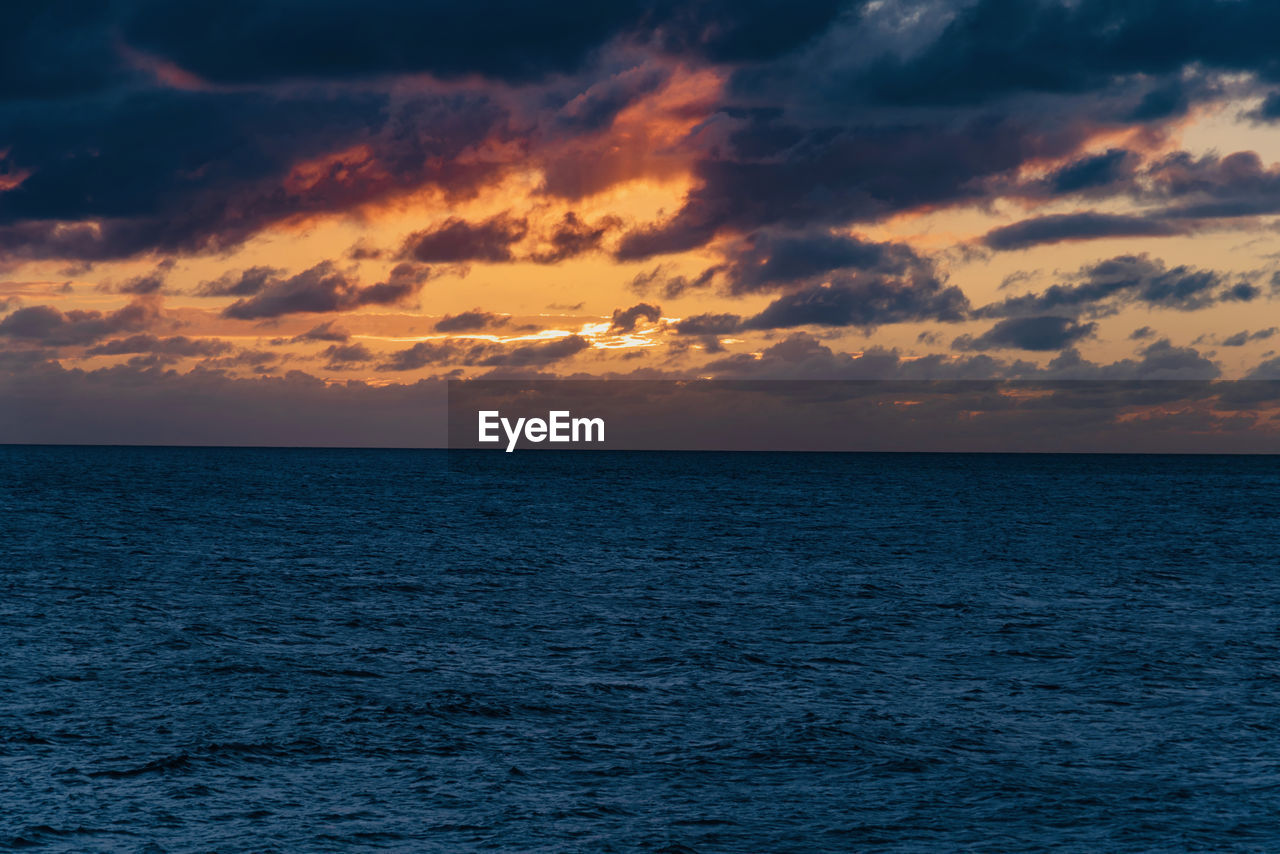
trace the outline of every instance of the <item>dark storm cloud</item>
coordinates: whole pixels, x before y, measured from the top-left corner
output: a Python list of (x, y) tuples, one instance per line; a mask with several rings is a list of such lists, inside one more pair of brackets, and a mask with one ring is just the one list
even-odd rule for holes
[(660, 88), (671, 77), (665, 69), (637, 67), (603, 81), (571, 101), (556, 114), (556, 122), (574, 130), (590, 132), (605, 129), (611, 125), (619, 112), (636, 101)]
[(1262, 123), (1270, 123), (1280, 121), (1280, 91), (1274, 91), (1269, 93), (1257, 109), (1248, 114), (1254, 121)]
[(142, 331), (159, 319), (159, 306), (147, 301), (136, 301), (116, 311), (105, 313), (94, 310), (71, 310), (64, 313), (55, 307), (44, 305), (20, 308), (0, 321), (0, 336), (48, 346), (78, 345), (89, 344), (118, 333)]
[(165, 2), (137, 2), (125, 22), (125, 37), (141, 49), (163, 56), (205, 79), (226, 83), (249, 83), (294, 78), (325, 78), (425, 72), (447, 77), (478, 73), (515, 82), (575, 68), (594, 47), (640, 20), (641, 3), (568, 3), (546, 8), (517, 2), (477, 5), (437, 2), (406, 4), (389, 0), (366, 0), (362, 2), (278, 0), (264, 4), (201, 0), (176, 6)]
[(479, 308), (453, 315), (446, 315), (433, 326), (435, 330), (441, 332), (450, 332), (473, 331), (502, 327), (508, 325), (510, 321), (508, 317), (485, 311)]
[(121, 51), (109, 36), (117, 23), (114, 5), (90, 0), (62, 0), (56, 3), (37, 0), (13, 0), (4, 5), (4, 26), (0, 28), (0, 99), (55, 98), (95, 93), (116, 86), (138, 82), (144, 76), (139, 69), (130, 67)]
[(1174, 223), (1152, 219), (1143, 216), (1083, 212), (1079, 213), (1047, 215), (992, 229), (981, 240), (987, 247), (997, 250), (1012, 250), (1073, 240), (1143, 236), (1167, 236), (1181, 233), (1186, 230)]
[[(0, 258), (62, 258), (93, 262), (152, 252), (192, 253), (233, 248), (263, 228), (294, 216), (339, 212), (431, 184), (451, 194), (467, 195), (499, 169), (499, 165), (458, 161), (458, 154), (495, 132), (504, 114), (484, 96), (458, 94), (393, 98), (386, 93), (310, 89), (283, 93), (240, 91), (197, 92), (169, 90), (142, 92), (91, 102), (0, 102), (0, 168), (27, 175), (17, 186), (0, 195)], [(323, 158), (344, 150), (352, 153), (329, 164)], [(294, 172), (304, 161), (316, 164), (300, 173)]]
[(640, 303), (627, 309), (616, 309), (613, 313), (610, 326), (610, 331), (619, 332), (633, 332), (639, 320), (643, 319), (652, 324), (657, 322), (661, 317), (661, 308), (655, 305), (646, 303)]
[(803, 131), (802, 139), (781, 156), (757, 158), (740, 155), (730, 147), (695, 164), (694, 172), (699, 184), (689, 194), (680, 210), (667, 221), (633, 230), (622, 237), (617, 253), (620, 260), (635, 260), (693, 249), (728, 231), (747, 232), (763, 226), (800, 226), (871, 221), (912, 208), (980, 200), (984, 195), (979, 180), (1011, 170), (1029, 159), (1067, 155), (1081, 140), (1081, 130), (1069, 128), (1050, 133), (1015, 119), (985, 116), (956, 122), (941, 117), (933, 122), (842, 128), (837, 126)]
[[(727, 232), (746, 233), (759, 226), (866, 222), (907, 210), (987, 200), (1009, 190), (1023, 165), (1070, 158), (1101, 132), (1131, 128), (1135, 122), (1166, 123), (1186, 113), (1195, 102), (1227, 97), (1212, 77), (1218, 71), (1252, 71), (1276, 78), (1280, 65), (1263, 34), (1280, 22), (1275, 6), (1261, 2), (1080, 2), (985, 0), (965, 5), (902, 1), (875, 5), (835, 26), (816, 45), (769, 64), (739, 68), (732, 77), (715, 141), (694, 167), (698, 184), (674, 217), (630, 231), (619, 244), (618, 257), (629, 261), (698, 247)], [(1141, 159), (1135, 152), (1116, 149), (1078, 157), (1016, 192), (1050, 198), (1072, 195), (1144, 194), (1136, 179)], [(1153, 218), (1236, 215), (1268, 211), (1280, 202), (1269, 190), (1256, 189), (1248, 199), (1216, 199), (1214, 206), (1173, 208)], [(1125, 225), (1120, 234), (1179, 233), (1179, 224), (1076, 220), (1077, 238)]]
[(1068, 318), (1052, 316), (1008, 318), (1000, 321), (990, 329), (975, 338), (968, 335), (957, 337), (952, 344), (953, 348), (960, 350), (1016, 349), (1034, 351), (1061, 350), (1084, 338), (1092, 337), (1096, 331), (1096, 323), (1078, 323)]
[[(887, 56), (869, 66), (858, 81), (883, 103), (926, 105), (976, 104), (1019, 93), (1075, 94), (1103, 88), (1118, 76), (1170, 74), (1193, 64), (1228, 70), (1253, 70), (1273, 79), (1280, 71), (1269, 34), (1280, 28), (1280, 9), (1266, 0), (1177, 0), (1158, 4), (1137, 0), (1083, 0), (1069, 3), (1052, 0), (982, 0), (962, 8), (929, 46), (910, 56)], [(1177, 110), (1178, 95), (1156, 89), (1134, 111), (1161, 117)]]
[(1183, 116), (1189, 111), (1194, 97), (1194, 87), (1188, 86), (1185, 81), (1175, 78), (1166, 81), (1145, 93), (1137, 105), (1127, 116), (1134, 121), (1146, 122)]
[[(617, 256), (632, 260), (699, 247), (724, 233), (747, 234), (765, 226), (841, 226), (933, 206), (988, 201), (1029, 163), (1069, 160), (1026, 193), (1099, 195), (1132, 179), (1135, 156), (1122, 150), (1078, 156), (1083, 143), (1136, 122), (1168, 122), (1202, 100), (1224, 97), (1208, 78), (1223, 70), (1280, 79), (1271, 39), (1280, 12), (1262, 0), (1150, 2), (981, 0), (963, 5), (894, 0), (871, 4), (853, 0), (567, 3), (540, 6), (508, 0), (493, 4), (208, 0), (179, 4), (133, 0), (104, 5), (70, 1), (52, 5), (20, 2), (9, 11), (0, 45), (0, 175), (23, 177), (0, 196), (0, 259), (61, 258), (89, 263), (154, 252), (193, 253), (232, 249), (260, 230), (293, 218), (344, 211), (428, 187), (462, 199), (502, 176), (513, 163), (474, 154), (488, 143), (517, 152), (510, 158), (549, 168), (557, 153), (538, 150), (546, 139), (598, 134), (626, 106), (662, 87), (677, 63), (694, 70), (717, 64), (730, 85), (679, 154), (692, 157), (696, 186), (673, 217), (629, 230)], [(1261, 172), (1251, 186), (1219, 187), (1202, 199), (1168, 196), (1166, 217), (1239, 216), (1280, 209), (1275, 188)], [(447, 235), (422, 234), (417, 259), (509, 260), (514, 240), (510, 230), (455, 222)], [(568, 222), (528, 259), (550, 264), (600, 247), (607, 223)], [(407, 73), (460, 81), (443, 93), (412, 95), (394, 83)]]
[(1118, 186), (1131, 180), (1141, 159), (1136, 153), (1123, 149), (1109, 149), (1100, 154), (1086, 156), (1056, 169), (1035, 186), (1041, 188), (1049, 197), (1081, 192), (1085, 194)]
[[(672, 63), (639, 61), (629, 72), (605, 60), (611, 50), (674, 55), (679, 63), (767, 61), (811, 40), (838, 17), (844, 3), (829, 1), (559, 3), (544, 7), (510, 0), (487, 4), (267, 0), (173, 4), (143, 0), (41, 4), (21, 1), (6, 8), (0, 57), (0, 175), (22, 177), (0, 196), (0, 258), (63, 258), (92, 263), (151, 252), (196, 253), (233, 248), (262, 229), (292, 217), (339, 212), (430, 186), (450, 197), (468, 196), (509, 166), (490, 157), (462, 157), (486, 141), (528, 143), (540, 118), (513, 131), (507, 110), (493, 99), (522, 101), (524, 113), (558, 115), (562, 132), (587, 135), (607, 126), (620, 109), (662, 86)], [(570, 223), (553, 237), (547, 263), (595, 248), (599, 227)], [(404, 73), (466, 80), (442, 94), (418, 94), (393, 84)], [(557, 105), (539, 98), (566, 86), (576, 90)], [(489, 80), (530, 87), (516, 95)]]
[(254, 296), (239, 300), (226, 307), (222, 313), (225, 317), (240, 319), (271, 318), (293, 313), (322, 313), (348, 310), (366, 305), (392, 305), (403, 301), (418, 292), (431, 275), (430, 268), (403, 262), (393, 268), (386, 281), (362, 288), (352, 275), (341, 270), (331, 261), (325, 261), (288, 278), (270, 280)]
[(768, 59), (803, 43), (821, 31), (846, 4), (829, 0), (748, 0), (744, 2), (586, 2), (579, 0), (546, 5), (507, 0), (481, 4), (461, 4), (440, 0), (411, 4), (388, 0), (275, 0), (263, 4), (242, 0), (199, 0), (177, 6), (156, 0), (127, 4), (121, 22), (125, 41), (209, 80), (233, 84), (292, 78), (337, 78), (406, 73), (427, 73), (442, 77), (480, 75), (516, 83), (575, 70), (591, 53), (615, 38), (654, 43), (658, 48), (679, 55), (731, 62)]
[(1224, 275), (1213, 271), (1192, 268), (1184, 265), (1168, 269), (1161, 260), (1144, 255), (1126, 255), (1112, 258), (1084, 268), (1075, 277), (1075, 284), (1054, 284), (1042, 292), (1015, 296), (976, 309), (972, 316), (991, 318), (1052, 314), (1073, 316), (1082, 315), (1096, 317), (1115, 313), (1123, 306), (1134, 304), (1187, 311), (1201, 309), (1220, 301), (1249, 301), (1261, 295), (1261, 289), (1248, 282), (1228, 283)]

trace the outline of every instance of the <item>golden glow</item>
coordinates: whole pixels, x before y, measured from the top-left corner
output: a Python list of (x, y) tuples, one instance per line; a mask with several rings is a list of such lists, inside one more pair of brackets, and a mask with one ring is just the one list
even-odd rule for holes
[[(729, 297), (709, 287), (672, 296), (633, 290), (631, 281), (661, 265), (669, 275), (692, 279), (721, 259), (714, 246), (637, 263), (619, 263), (610, 253), (626, 229), (670, 218), (694, 187), (693, 158), (714, 131), (705, 121), (725, 82), (713, 72), (676, 68), (667, 84), (623, 111), (599, 139), (561, 139), (545, 128), (531, 149), (508, 140), (490, 141), (466, 153), (466, 160), (506, 165), (473, 197), (453, 198), (433, 189), (390, 193), (340, 214), (299, 217), (264, 231), (231, 253), (177, 258), (160, 295), (144, 298), (163, 307), (166, 324), (153, 333), (225, 340), (239, 351), (272, 351), (279, 359), (265, 365), (273, 375), (298, 367), (317, 371), (333, 342), (299, 338), (312, 328), (331, 320), (375, 356), (340, 373), (342, 378), (385, 384), (439, 373), (439, 366), (393, 373), (376, 369), (396, 352), (420, 342), (453, 340), (515, 346), (581, 336), (591, 345), (555, 369), (630, 370), (638, 366), (676, 365), (692, 371), (710, 356), (700, 339), (677, 339), (673, 328), (681, 319), (703, 313), (755, 314), (777, 294)], [(902, 241), (937, 259), (940, 272), (976, 305), (1065, 282), (1083, 266), (1114, 255), (1148, 253), (1172, 267), (1182, 264), (1244, 276), (1279, 269), (1280, 232), (1275, 219), (1223, 221), (1190, 237), (1151, 237), (1065, 242), (1009, 252), (990, 252), (977, 243), (989, 230), (1029, 216), (1086, 209), (1114, 212), (1137, 210), (1135, 203), (1007, 198), (988, 206), (957, 206), (909, 211), (847, 232), (873, 241)], [(610, 223), (602, 248), (556, 264), (533, 263), (440, 265), (416, 298), (401, 305), (366, 307), (337, 314), (295, 314), (264, 321), (235, 320), (220, 314), (234, 299), (198, 297), (195, 288), (228, 272), (264, 265), (291, 275), (330, 259), (364, 285), (386, 280), (408, 235), (457, 217), (474, 223), (504, 213), (528, 220), (527, 236), (510, 250), (518, 260), (547, 248), (547, 238), (569, 212), (586, 224)], [(1274, 325), (1255, 304), (1224, 303), (1196, 312), (1127, 310), (1097, 319), (1097, 336), (1078, 343), (1084, 356), (1101, 362), (1130, 358), (1142, 343), (1129, 338), (1135, 328), (1152, 324), (1179, 346), (1200, 339), (1231, 376), (1278, 346), (1280, 338), (1214, 350), (1213, 329), (1222, 335)], [(44, 303), (65, 310), (112, 312), (139, 297), (117, 292), (120, 283), (155, 271), (159, 257), (75, 269), (50, 261), (15, 264), (0, 284), (0, 298), (9, 308)], [(1280, 127), (1254, 125), (1239, 117), (1253, 102), (1197, 111), (1159, 136), (1128, 129), (1099, 129), (1087, 135), (1082, 152), (1123, 145), (1152, 160), (1180, 147), (1195, 155), (1251, 148), (1269, 163), (1280, 159)], [(910, 360), (947, 347), (955, 336), (982, 333), (989, 320), (961, 324), (905, 323), (874, 329), (808, 329), (834, 351), (857, 357), (873, 342)], [(297, 195), (396, 182), (369, 147), (360, 145), (294, 166), (281, 191)], [(503, 326), (449, 335), (434, 330), (439, 319), (479, 307), (500, 315)], [(735, 333), (718, 339), (719, 348), (760, 358), (767, 347), (798, 330)], [(611, 328), (613, 312), (640, 302), (661, 305), (663, 317), (625, 332)], [(92, 366), (123, 363), (128, 356), (92, 356), (68, 347), (66, 360)], [(1060, 159), (1027, 164), (1020, 177), (1033, 180), (1067, 161)], [(213, 364), (235, 376), (256, 373), (252, 359)], [(0, 176), (0, 192), (21, 185), (23, 173)], [(1015, 356), (1041, 365), (1057, 354), (1019, 353)], [(179, 370), (197, 363), (194, 358), (172, 363)], [(346, 254), (357, 244), (365, 250), (359, 259)]]

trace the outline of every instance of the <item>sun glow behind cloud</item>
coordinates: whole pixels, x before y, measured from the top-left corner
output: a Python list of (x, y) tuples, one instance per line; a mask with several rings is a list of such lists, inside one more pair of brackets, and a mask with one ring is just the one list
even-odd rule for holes
[[(947, 29), (896, 3), (851, 12), (814, 11), (793, 34), (747, 25), (748, 8), (709, 23), (688, 9), (645, 37), (627, 27), (527, 74), (480, 58), (347, 75), (342, 69), (226, 69), (180, 44), (126, 47), (98, 124), (141, 134), (129, 149), (66, 116), (51, 98), (49, 127), (72, 127), (44, 155), (39, 128), (0, 142), (0, 247), (3, 344), (19, 356), (72, 368), (223, 372), (228, 377), (285, 376), (291, 371), (374, 384), (497, 372), (700, 375), (740, 369), (827, 373), (862, 370), (883, 352), (885, 370), (984, 371), (1145, 370), (1172, 351), (1187, 370), (1244, 376), (1274, 356), (1278, 337), (1268, 333), (1280, 251), (1280, 124), (1265, 115), (1272, 93), (1263, 68), (1247, 56), (1213, 69), (1191, 53), (1175, 68), (1104, 69), (1066, 85), (1006, 80), (983, 63), (982, 33), (964, 26), (973, 9), (956, 7)], [(1141, 281), (1118, 285), (1097, 270), (1120, 258), (1147, 271)], [(944, 79), (929, 64), (933, 48), (959, 60)], [(144, 331), (125, 326), (130, 305), (152, 318)], [(1116, 20), (1141, 29), (1143, 9), (1123, 7)], [(62, 174), (68, 162), (103, 163), (102, 171)], [(1012, 297), (1026, 297), (1042, 314), (1020, 317)]]

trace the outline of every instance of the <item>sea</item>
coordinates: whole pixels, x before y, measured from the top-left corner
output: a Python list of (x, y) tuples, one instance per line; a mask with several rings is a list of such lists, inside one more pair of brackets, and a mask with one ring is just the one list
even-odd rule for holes
[(0, 446), (0, 849), (66, 852), (1107, 852), (1280, 851), (1280, 457), (1254, 456), (529, 452)]

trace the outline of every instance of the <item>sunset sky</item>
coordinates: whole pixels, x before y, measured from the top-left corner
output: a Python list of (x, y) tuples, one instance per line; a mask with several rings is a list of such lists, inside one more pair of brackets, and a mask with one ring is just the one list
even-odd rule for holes
[(338, 386), (350, 394), (444, 378), (518, 376), (801, 378), (1280, 378), (1280, 107), (1280, 4), (1258, 0), (885, 2), (400, 3), (394, 2), (23, 2), (9, 8), (0, 47), (0, 385), (16, 397), (38, 392), (73, 416), (87, 395), (142, 409), (169, 395), (265, 396), (280, 404)]

